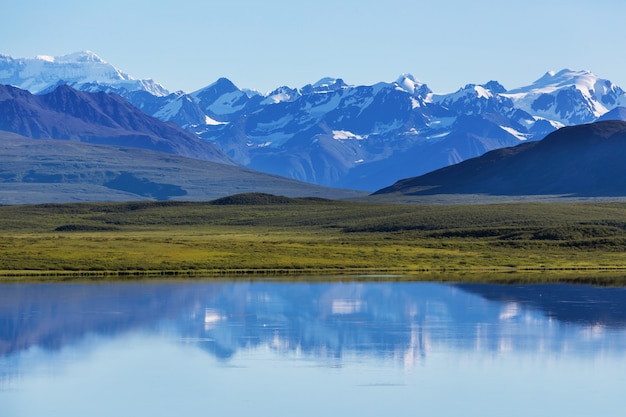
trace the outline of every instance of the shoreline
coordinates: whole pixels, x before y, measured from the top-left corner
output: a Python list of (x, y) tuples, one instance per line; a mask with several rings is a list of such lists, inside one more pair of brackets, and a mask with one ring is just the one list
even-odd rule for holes
[(626, 267), (604, 268), (580, 267), (582, 268), (526, 268), (520, 269), (508, 268), (454, 269), (428, 270), (385, 269), (364, 268), (360, 269), (246, 269), (212, 270), (139, 270), (117, 271), (87, 271), (21, 270), (9, 271), (0, 269), (0, 284), (21, 283), (78, 282), (125, 282), (182, 280), (197, 281), (236, 281), (259, 280), (307, 282), (318, 281), (416, 281), (474, 283), (522, 284), (545, 284), (554, 283), (626, 286)]

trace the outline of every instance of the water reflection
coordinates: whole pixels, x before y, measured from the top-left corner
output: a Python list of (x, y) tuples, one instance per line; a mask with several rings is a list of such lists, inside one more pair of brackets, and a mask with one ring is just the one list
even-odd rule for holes
[[(585, 350), (603, 334), (626, 328), (626, 289), (555, 285), (509, 286), (474, 284), (445, 285), (429, 283), (321, 283), (289, 284), (264, 282), (250, 283), (220, 283), (114, 284), (66, 284), (4, 285), (0, 287), (0, 355), (7, 356), (36, 346), (51, 350), (59, 349), (89, 334), (112, 336), (133, 329), (168, 329), (183, 340), (211, 340), (204, 347), (219, 358), (229, 358), (239, 349), (263, 345), (278, 350), (296, 350), (317, 355), (340, 357), (346, 351), (366, 351), (387, 357), (423, 357), (435, 342), (452, 348), (498, 351), (516, 349)], [(598, 348), (618, 350), (624, 348), (625, 339), (604, 340)]]
[[(239, 282), (193, 283), (177, 283), (0, 285), (0, 373), (5, 399), (10, 397), (6, 390), (19, 389), (21, 382), (43, 363), (55, 362), (54, 358), (81, 357), (109, 345), (122, 356), (135, 351), (140, 359), (160, 351), (167, 357), (181, 354), (184, 358), (170, 358), (181, 369), (189, 368), (187, 375), (193, 374), (189, 356), (202, 352), (201, 362), (210, 357), (223, 366), (259, 368), (276, 366), (277, 361), (284, 360), (283, 369), (301, 369), (302, 364), (321, 366), (327, 369), (356, 367), (376, 375), (372, 364), (385, 364), (403, 372), (428, 369), (430, 363), (463, 364), (463, 358), (472, 357), (472, 367), (501, 359), (503, 364), (515, 357), (517, 365), (532, 358), (530, 363), (554, 366), (557, 357), (595, 363), (614, 357), (611, 368), (624, 371), (626, 361), (626, 290), (619, 288), (600, 288), (585, 286), (540, 285), (536, 286), (450, 285), (427, 283), (305, 283)], [(406, 385), (407, 381), (384, 377), (368, 378), (359, 377), (349, 383), (351, 387), (389, 388)], [(224, 378), (232, 378), (235, 373), (224, 373)]]

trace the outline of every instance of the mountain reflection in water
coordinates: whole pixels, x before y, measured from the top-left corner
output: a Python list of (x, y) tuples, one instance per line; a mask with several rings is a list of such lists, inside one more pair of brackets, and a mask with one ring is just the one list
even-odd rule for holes
[(595, 349), (599, 353), (609, 350), (623, 350), (626, 346), (625, 337), (603, 338), (597, 336), (609, 332), (621, 332), (626, 325), (626, 289), (555, 285), (509, 286), (478, 284), (453, 285), (429, 283), (326, 283), (218, 282), (174, 283), (4, 285), (0, 287), (0, 356), (7, 357), (35, 346), (52, 351), (76, 342), (88, 335), (111, 336), (136, 329), (157, 331), (165, 326), (177, 337), (186, 342), (200, 340), (202, 348), (219, 358), (227, 359), (243, 348), (264, 346), (277, 351), (295, 351), (316, 356), (340, 358), (347, 352), (366, 352), (387, 358), (393, 357), (409, 365), (427, 356), (433, 345), (456, 349), (500, 351), (506, 349), (568, 351)]
[(169, 283), (31, 284), (0, 285), (0, 415), (66, 417), (207, 415), (336, 416), (345, 415), (372, 416), (413, 414), (435, 416), (586, 416), (621, 417), (626, 406), (623, 387), (626, 382), (626, 291), (622, 288), (549, 285), (525, 286), (373, 282), (185, 282)]

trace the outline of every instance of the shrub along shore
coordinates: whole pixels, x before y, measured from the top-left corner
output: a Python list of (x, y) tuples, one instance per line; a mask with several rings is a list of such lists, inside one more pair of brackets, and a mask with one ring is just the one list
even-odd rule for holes
[(374, 204), (313, 199), (296, 199), (258, 194), (246, 194), (208, 202), (155, 202), (55, 204), (0, 207), (0, 275), (2, 280), (132, 279), (150, 277), (287, 277), (333, 275), (359, 277), (390, 275), (395, 279), (529, 281), (555, 281), (624, 284), (626, 273), (626, 203), (525, 203), (454, 205), (430, 205)]

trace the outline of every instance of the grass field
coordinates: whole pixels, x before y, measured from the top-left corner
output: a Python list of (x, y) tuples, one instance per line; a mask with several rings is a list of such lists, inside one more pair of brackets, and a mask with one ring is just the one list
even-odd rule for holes
[(93, 203), (50, 205), (0, 206), (0, 275), (10, 280), (36, 276), (63, 279), (82, 277), (111, 277), (169, 275), (344, 274), (460, 274), (520, 272), (542, 279), (552, 270), (567, 279), (585, 275), (592, 281), (602, 274), (611, 282), (621, 283), (626, 272), (626, 203), (522, 203), (475, 205), (390, 205), (343, 202), (314, 199), (292, 199), (256, 194), (251, 194), (202, 203), (169, 202)]

